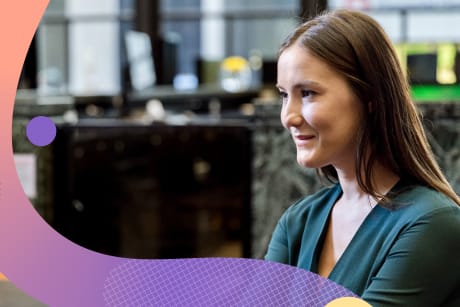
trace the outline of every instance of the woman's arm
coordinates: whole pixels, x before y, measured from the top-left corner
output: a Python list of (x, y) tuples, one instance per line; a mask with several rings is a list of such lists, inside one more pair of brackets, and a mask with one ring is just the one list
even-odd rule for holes
[(460, 211), (457, 207), (439, 210), (429, 214), (418, 220), (402, 231), (398, 239), (390, 251), (385, 261), (379, 271), (361, 297), (374, 306), (460, 306), (460, 249)]
[(272, 235), (268, 248), (267, 252), (264, 258), (266, 260), (288, 264), (289, 262), (289, 258), (288, 241), (286, 229), (286, 213), (284, 213), (278, 222), (276, 227)]

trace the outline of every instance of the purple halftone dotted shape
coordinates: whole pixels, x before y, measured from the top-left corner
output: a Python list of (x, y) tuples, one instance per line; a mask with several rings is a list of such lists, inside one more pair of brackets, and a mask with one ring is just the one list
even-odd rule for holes
[(43, 116), (37, 116), (32, 119), (28, 124), (26, 129), (26, 133), (27, 137), (32, 144), (36, 146), (40, 146), (40, 147), (49, 145), (55, 138), (56, 134), (56, 127), (54, 123), (50, 118)]
[(354, 293), (331, 281), (305, 270), (282, 264), (260, 260), (235, 258), (197, 258), (195, 259), (156, 260), (130, 260), (113, 269), (104, 283), (103, 297), (107, 306), (252, 306), (275, 306), (279, 307), (288, 306), (324, 306), (335, 299), (342, 297), (357, 297)]

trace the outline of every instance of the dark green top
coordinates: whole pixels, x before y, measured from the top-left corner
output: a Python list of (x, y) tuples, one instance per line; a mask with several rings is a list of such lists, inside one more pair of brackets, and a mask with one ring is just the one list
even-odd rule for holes
[[(330, 274), (328, 278), (352, 291), (374, 306), (460, 306), (460, 207), (444, 195), (426, 187), (404, 187), (401, 182), (390, 193), (399, 192), (392, 202), (393, 207), (389, 209), (379, 205), (375, 206), (363, 222)], [(329, 215), (334, 204), (343, 192), (338, 184), (330, 188), (326, 188), (293, 204), (282, 216), (273, 234), (265, 259), (295, 266), (318, 273), (318, 262), (326, 232)]]

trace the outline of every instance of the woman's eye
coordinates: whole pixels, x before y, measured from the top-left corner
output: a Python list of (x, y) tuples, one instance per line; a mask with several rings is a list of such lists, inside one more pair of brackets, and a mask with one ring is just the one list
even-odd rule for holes
[(314, 95), (315, 93), (314, 91), (310, 90), (302, 90), (301, 95), (302, 93), (302, 97), (309, 97)]
[(279, 95), (280, 97), (283, 101), (287, 99), (287, 93), (285, 92), (279, 92)]

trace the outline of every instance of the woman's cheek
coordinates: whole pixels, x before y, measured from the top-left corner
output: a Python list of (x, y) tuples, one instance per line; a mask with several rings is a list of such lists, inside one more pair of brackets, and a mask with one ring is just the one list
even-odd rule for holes
[(313, 105), (309, 104), (311, 105), (307, 105), (302, 108), (302, 114), (305, 120), (308, 124), (309, 125), (314, 128), (319, 128), (323, 126), (325, 121), (324, 118), (323, 113), (317, 106)]

